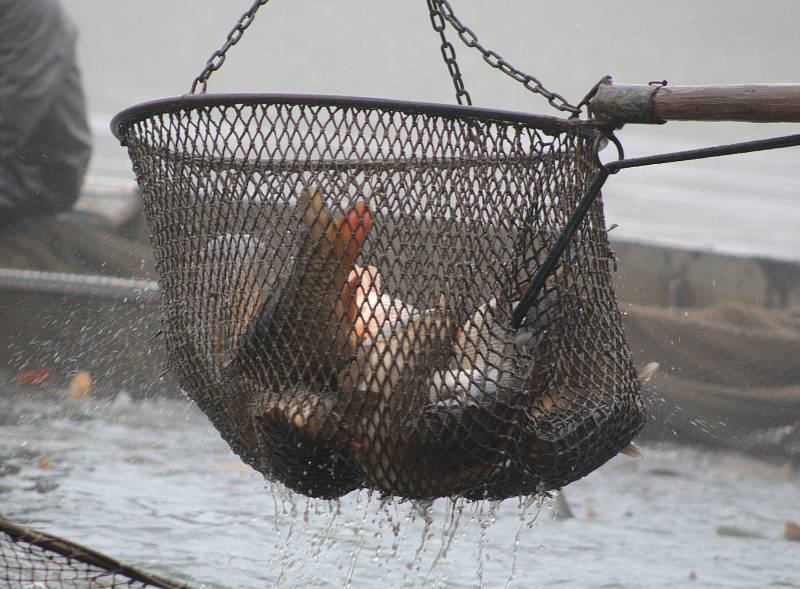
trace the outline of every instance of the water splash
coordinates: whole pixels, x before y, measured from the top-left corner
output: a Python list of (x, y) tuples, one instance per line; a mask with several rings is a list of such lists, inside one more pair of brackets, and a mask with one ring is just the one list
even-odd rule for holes
[(423, 586), (428, 586), (431, 576), (436, 569), (438, 574), (438, 567), (441, 561), (447, 557), (452, 547), (454, 539), (456, 535), (464, 508), (465, 500), (461, 499), (450, 500), (449, 507), (442, 528), (441, 544), (440, 548), (432, 562), (424, 581)]
[(298, 511), (296, 495), (284, 490), (282, 498), (283, 515), (286, 516), (286, 502), (290, 503), (289, 514), (289, 522), (284, 535), (280, 542), (281, 547), (278, 554), (280, 564), (278, 577), (275, 583), (276, 587), (283, 587), (289, 578), (294, 560), (290, 549), (291, 545), (297, 525)]
[[(500, 501), (486, 501), (481, 503), (480, 509), (478, 513), (478, 520), (480, 528), (480, 534), (478, 546), (478, 568), (477, 572), (479, 589), (484, 589), (486, 586), (485, 577), (485, 563), (489, 560), (488, 547), (488, 531), (492, 524), (496, 523), (498, 509), (500, 505)], [(488, 505), (488, 510), (484, 514), (484, 508)]]
[(421, 535), (421, 539), (415, 555), (415, 559), (417, 563), (424, 552), (428, 541), (433, 535), (433, 526), (434, 520), (432, 511), (433, 509), (433, 502), (429, 501), (417, 501), (412, 504), (416, 515), (420, 517), (424, 523)]
[[(513, 550), (509, 576), (505, 584), (505, 589), (509, 589), (516, 575), (520, 543), (522, 533), (525, 528), (531, 529), (540, 514), (544, 503), (545, 495), (541, 494), (519, 498), (518, 509), (519, 524), (515, 533), (513, 543)], [(532, 506), (535, 506), (531, 517), (530, 511)]]
[[(294, 587), (331, 581), (324, 578), (301, 578), (325, 567), (332, 557), (342, 573), (342, 586), (350, 588), (364, 586), (364, 574), (368, 572), (370, 584), (385, 585), (444, 587), (449, 579), (448, 558), (455, 552), (462, 561), (464, 552), (477, 545), (477, 586), (488, 587), (490, 580), (485, 566), (492, 556), (491, 529), (497, 521), (501, 503), (486, 501), (473, 503), (465, 500), (411, 501), (382, 497), (373, 492), (363, 491), (354, 493), (341, 500), (330, 501), (307, 499), (294, 494), (281, 485), (272, 484), (268, 487), (271, 492), (274, 515), (270, 520), (280, 546), (278, 554), (273, 560), (279, 572), (275, 587)], [(513, 556), (506, 587), (510, 587), (517, 573), (517, 558), (523, 530), (532, 527), (543, 504), (543, 497), (520, 498), (517, 506), (519, 523), (513, 536)], [(348, 559), (341, 559), (343, 545), (350, 547)], [(476, 543), (474, 531), (477, 526), (480, 537)], [(471, 507), (474, 511), (468, 519), (464, 518)]]

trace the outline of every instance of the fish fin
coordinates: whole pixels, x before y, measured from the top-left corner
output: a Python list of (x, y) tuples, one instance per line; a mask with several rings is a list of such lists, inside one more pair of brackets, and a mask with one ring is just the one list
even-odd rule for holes
[(329, 230), (331, 223), (331, 215), (320, 192), (314, 187), (303, 191), (300, 198), (300, 206), (303, 213), (303, 221), (309, 231), (310, 236), (315, 240), (319, 241)]
[[(341, 299), (342, 311), (340, 315), (342, 327), (349, 332), (349, 342), (352, 347), (357, 347), (362, 340), (367, 340), (377, 336), (381, 328), (379, 320), (376, 316), (378, 310), (370, 306), (369, 299), (373, 291), (377, 292), (380, 284), (378, 270), (373, 266), (362, 267), (358, 265), (354, 265), (342, 290)], [(366, 315), (364, 308), (367, 304)]]
[(336, 233), (330, 210), (328, 208), (322, 195), (314, 186), (303, 191), (299, 199), (299, 206), (302, 213), (302, 222), (305, 228), (302, 246), (302, 253), (308, 259), (327, 258), (333, 247), (333, 239)]
[(357, 290), (360, 288), (362, 267), (355, 267), (350, 273), (347, 280), (341, 290), (340, 299), (337, 303), (335, 311), (342, 340), (347, 340), (351, 347), (355, 348), (358, 342), (358, 339), (356, 323), (358, 314), (358, 303)]
[(364, 202), (359, 202), (354, 206), (347, 210), (342, 218), (338, 219), (328, 231), (328, 238), (332, 243), (337, 256), (342, 258), (343, 267), (348, 269), (354, 265), (362, 246), (366, 240), (367, 235), (372, 223), (372, 213), (368, 204)]
[(641, 448), (637, 445), (632, 442), (620, 450), (620, 453), (635, 459), (639, 459), (642, 458), (642, 453)]
[[(566, 271), (565, 264), (558, 264), (554, 270), (545, 279), (544, 286), (549, 287), (555, 286), (556, 281), (561, 278)], [(518, 284), (515, 290), (517, 295), (524, 295), (530, 287), (530, 281)]]
[(361, 287), (363, 270), (363, 267), (355, 267), (350, 273), (347, 281), (342, 290), (342, 299), (347, 306), (347, 316), (351, 322), (355, 322), (358, 314), (358, 292)]
[(545, 282), (545, 286), (553, 287), (558, 279), (560, 279), (565, 272), (565, 268), (564, 264), (558, 264), (551, 274), (546, 277)]
[(659, 368), (660, 364), (656, 362), (650, 362), (643, 367), (639, 372), (638, 377), (640, 384), (644, 384), (648, 382), (655, 374)]

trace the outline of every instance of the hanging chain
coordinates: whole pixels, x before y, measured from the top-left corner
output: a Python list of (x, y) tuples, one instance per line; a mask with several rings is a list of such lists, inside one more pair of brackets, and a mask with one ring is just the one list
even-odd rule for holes
[(427, 0), (430, 18), (433, 29), (438, 33), (441, 40), (441, 54), (450, 74), (455, 89), (457, 102), (461, 105), (472, 105), (472, 101), (463, 81), (459, 66), (458, 65), (454, 46), (449, 42), (446, 36), (446, 23), (445, 18), (438, 6), (436, 0)]
[(448, 0), (428, 0), (429, 8), (434, 29), (439, 33), (442, 39), (442, 54), (451, 74), (457, 95), (457, 99), (461, 105), (460, 96), (465, 96), (469, 101), (469, 95), (465, 89), (455, 57), (455, 52), (452, 46), (446, 39), (443, 28), (445, 20), (455, 29), (462, 42), (468, 47), (476, 49), (482, 56), (485, 62), (520, 83), (531, 92), (541, 95), (556, 109), (576, 115), (580, 114), (581, 108), (571, 104), (560, 94), (547, 90), (537, 78), (516, 68), (508, 62), (497, 52), (487, 49), (480, 44), (477, 35), (459, 20)]
[[(427, 0), (432, 26), (441, 38), (441, 53), (450, 74), (455, 89), (457, 102), (461, 104), (472, 105), (471, 97), (466, 89), (456, 57), (455, 47), (446, 38), (446, 24), (449, 23), (456, 31), (461, 40), (467, 47), (474, 48), (481, 54), (485, 62), (517, 81), (530, 91), (544, 96), (552, 106), (559, 110), (577, 115), (581, 113), (581, 108), (571, 104), (560, 94), (547, 90), (537, 78), (514, 67), (496, 52), (485, 48), (479, 42), (476, 34), (461, 22), (455, 14), (448, 0)], [(259, 8), (270, 0), (255, 0), (249, 9), (240, 18), (228, 35), (224, 44), (210, 56), (203, 70), (193, 81), (190, 93), (195, 94), (198, 90), (205, 94), (209, 77), (224, 64), (228, 50), (239, 42), (245, 31), (252, 23)]]
[(214, 52), (208, 60), (204, 69), (194, 80), (192, 84), (190, 93), (195, 94), (199, 85), (201, 94), (206, 92), (207, 82), (211, 75), (222, 66), (226, 58), (226, 54), (228, 50), (239, 42), (244, 32), (252, 23), (259, 8), (267, 3), (270, 0), (255, 0), (249, 10), (242, 15), (237, 23), (234, 27), (228, 34), (226, 41), (222, 47)]

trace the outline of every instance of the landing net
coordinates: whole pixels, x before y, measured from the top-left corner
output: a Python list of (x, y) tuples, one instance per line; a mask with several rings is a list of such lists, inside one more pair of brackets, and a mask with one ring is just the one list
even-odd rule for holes
[(267, 95), (205, 95), (155, 102), (119, 114), (116, 130), (130, 153), (145, 202), (157, 263), (170, 361), (182, 385), (233, 448), (252, 467), (306, 495), (334, 498), (362, 486), (413, 499), (446, 496), (499, 498), (557, 488), (590, 472), (625, 447), (644, 424), (643, 404), (612, 288), (613, 253), (608, 245), (601, 201), (593, 206), (519, 328), (512, 327), (511, 315), (596, 170), (597, 131), (577, 121), (476, 109), (357, 99)]

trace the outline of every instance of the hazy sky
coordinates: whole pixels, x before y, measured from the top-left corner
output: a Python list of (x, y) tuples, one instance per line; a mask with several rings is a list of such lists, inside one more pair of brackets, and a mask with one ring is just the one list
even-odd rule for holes
[[(751, 0), (596, 1), (546, 2), (535, 0), (451, 0), (456, 12), (478, 35), (481, 41), (575, 102), (603, 75), (612, 74), (618, 82), (641, 83), (664, 78), (675, 84), (766, 82), (800, 82), (798, 65), (800, 1), (776, 0), (757, 4)], [(224, 68), (212, 77), (208, 91), (293, 92), (358, 95), (454, 103), (452, 87), (440, 57), (438, 40), (430, 28), (425, 0), (273, 0), (262, 9), (241, 43), (231, 50)], [(621, 224), (615, 236), (800, 259), (800, 153), (797, 149), (717, 160), (628, 171), (614, 178), (605, 192), (608, 222)], [(79, 48), (96, 140), (92, 172), (131, 177), (130, 162), (107, 130), (112, 115), (129, 104), (150, 99), (183, 94), (251, 0), (61, 0), (82, 32)], [(672, 123), (661, 127), (627, 127), (620, 133), (629, 156), (797, 132), (800, 126), (715, 123)], [(557, 115), (542, 98), (533, 96), (488, 66), (453, 37), (466, 81), (476, 105)]]
[[(800, 80), (796, 61), (800, 4), (792, 0), (775, 0), (757, 5), (750, 0), (678, 0), (670, 2), (593, 1), (545, 2), (534, 0), (452, 0), (453, 7), (485, 43), (572, 100), (578, 100), (603, 74), (613, 74), (619, 81), (640, 82), (666, 78), (674, 83), (720, 83)], [(438, 52), (438, 40), (430, 29), (425, 0), (274, 0), (260, 9), (257, 20), (210, 85), (211, 90), (288, 91), (386, 96), (452, 102), (451, 88)], [(134, 3), (102, 0), (62, 0), (81, 30), (81, 59), (96, 110), (115, 110), (131, 101), (186, 92), (194, 76), (252, 0), (138, 0)], [(486, 67), (478, 56), (457, 44), (467, 83), (479, 104), (538, 111), (549, 107)]]

